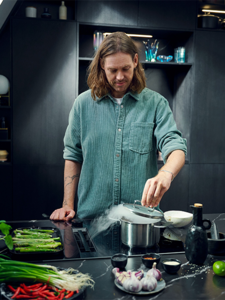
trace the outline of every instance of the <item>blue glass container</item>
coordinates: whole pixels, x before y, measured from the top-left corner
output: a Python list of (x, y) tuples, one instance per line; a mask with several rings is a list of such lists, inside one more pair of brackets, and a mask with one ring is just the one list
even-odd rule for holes
[(171, 55), (167, 56), (163, 55), (159, 55), (158, 57), (157, 55), (157, 60), (161, 62), (170, 62), (173, 58), (173, 56)]

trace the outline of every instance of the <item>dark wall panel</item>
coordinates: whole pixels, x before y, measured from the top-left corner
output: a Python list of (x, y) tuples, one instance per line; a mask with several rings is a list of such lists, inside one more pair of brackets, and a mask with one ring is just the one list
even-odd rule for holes
[(75, 98), (76, 38), (76, 23), (72, 22), (64, 22), (56, 21), (48, 22), (41, 20), (14, 19), (13, 23), (13, 87), (14, 103), (13, 107), (14, 121), (13, 129), (14, 137), (14, 163), (19, 164), (40, 165), (44, 164), (53, 165), (63, 165), (63, 138), (68, 122), (68, 115)]
[(194, 204), (195, 202), (203, 204), (203, 213), (224, 213), (225, 209), (224, 192), (225, 165), (225, 164), (190, 164), (190, 194), (189, 198), (190, 204)]
[(186, 160), (190, 161), (190, 149), (191, 145), (190, 141), (191, 123), (191, 108), (193, 96), (193, 89), (194, 85), (193, 81), (194, 71), (194, 65), (187, 71), (180, 72), (175, 75), (174, 86), (175, 94), (173, 98), (173, 111), (176, 122), (178, 128), (181, 132), (183, 137), (187, 139), (187, 153)]
[(7, 165), (3, 166), (0, 165), (0, 220), (12, 220), (12, 167)]
[(13, 200), (13, 220), (43, 219), (42, 213), (51, 214), (53, 210), (62, 206), (63, 196), (63, 171), (62, 167), (58, 166), (47, 166), (41, 165), (37, 166), (25, 165), (14, 165), (13, 188), (14, 195)]
[(13, 114), (14, 119), (13, 126), (13, 157), (14, 161), (13, 166), (14, 171), (13, 182), (13, 202), (14, 206), (13, 219), (34, 219), (41, 218), (42, 213), (50, 213), (56, 208), (61, 207), (63, 195), (63, 171), (64, 167), (63, 152), (63, 139), (68, 122), (69, 112), (75, 99), (76, 45), (76, 22), (53, 21), (22, 19), (13, 19), (13, 93), (14, 97)]
[(1, 32), (0, 37), (0, 74), (6, 76), (9, 80), (10, 82), (11, 78), (11, 72), (10, 49), (10, 24), (6, 24), (8, 25), (5, 27), (3, 32)]
[(139, 0), (138, 25), (141, 26), (153, 28), (182, 29), (195, 29), (196, 14), (197, 16), (196, 9), (196, 1), (187, 1), (183, 0), (171, 1), (163, 0), (165, 1), (157, 0)]
[(225, 47), (225, 36), (224, 32), (208, 31), (196, 31), (195, 48), (195, 76), (194, 95), (192, 105), (192, 118), (191, 141), (191, 159), (192, 163), (225, 163), (225, 131), (223, 130), (225, 105), (224, 97), (225, 93), (224, 75), (225, 67), (224, 51)]
[(131, 1), (129, 0), (105, 1), (85, 0), (78, 0), (77, 3), (77, 14), (76, 12), (78, 22), (83, 22), (103, 24), (110, 24), (128, 26), (137, 26), (138, 6), (138, 1), (136, 0)]

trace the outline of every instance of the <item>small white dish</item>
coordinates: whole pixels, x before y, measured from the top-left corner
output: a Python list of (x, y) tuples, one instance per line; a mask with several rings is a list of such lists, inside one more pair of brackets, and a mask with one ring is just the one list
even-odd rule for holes
[(170, 211), (164, 212), (164, 217), (167, 222), (172, 222), (171, 226), (172, 224), (175, 227), (183, 227), (187, 225), (191, 222), (193, 218), (193, 214), (184, 211), (172, 210), (174, 211)]

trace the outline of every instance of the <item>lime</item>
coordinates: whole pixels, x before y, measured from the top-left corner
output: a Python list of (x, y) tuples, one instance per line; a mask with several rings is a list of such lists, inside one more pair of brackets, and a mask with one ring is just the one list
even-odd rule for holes
[(213, 265), (213, 270), (216, 275), (221, 276), (225, 276), (225, 262), (221, 261), (216, 261)]

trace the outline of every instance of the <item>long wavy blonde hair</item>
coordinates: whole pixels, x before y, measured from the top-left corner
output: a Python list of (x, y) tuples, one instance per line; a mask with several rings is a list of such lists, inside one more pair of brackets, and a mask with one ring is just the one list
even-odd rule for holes
[[(108, 82), (106, 77), (105, 72), (101, 67), (101, 59), (104, 64), (104, 59), (108, 56), (120, 52), (130, 54), (133, 60), (136, 53), (138, 53), (138, 49), (135, 44), (133, 40), (123, 32), (114, 32), (106, 37), (101, 44), (97, 51), (95, 56), (88, 69), (88, 78), (87, 83), (91, 91), (92, 98), (96, 101), (96, 96), (99, 98), (109, 93), (112, 89)], [(134, 70), (133, 78), (129, 88), (131, 91), (139, 93), (146, 87), (146, 80), (144, 71), (141, 64), (138, 59), (137, 67)]]

